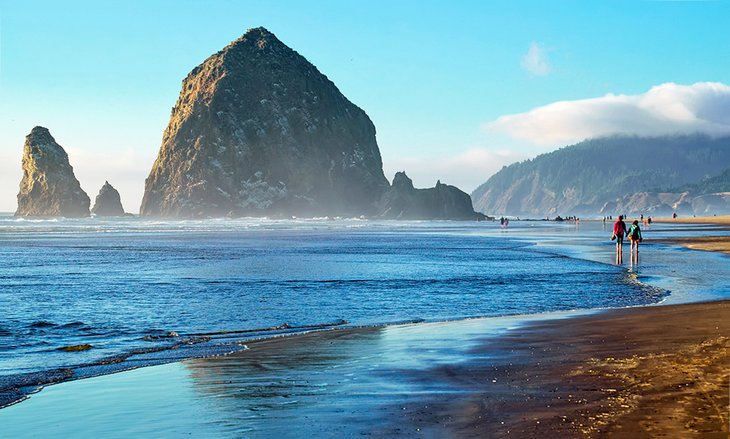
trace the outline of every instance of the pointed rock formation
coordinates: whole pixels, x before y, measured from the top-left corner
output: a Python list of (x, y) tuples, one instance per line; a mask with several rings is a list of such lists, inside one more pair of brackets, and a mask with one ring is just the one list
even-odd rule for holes
[(106, 181), (100, 190), (95, 200), (94, 207), (90, 212), (98, 216), (122, 216), (125, 214), (121, 202), (119, 192)]
[(290, 215), (366, 215), (374, 213), (375, 205), (388, 186), (375, 136), (375, 127), (365, 112), (348, 100), (329, 79), (303, 57), (285, 45), (263, 27), (251, 30), (192, 70), (183, 82), (179, 98), (173, 109), (158, 156), (146, 181), (140, 215), (176, 217)]
[(89, 208), (90, 200), (87, 194), (82, 190), (78, 181), (75, 177), (66, 152), (55, 140), (45, 127), (36, 126), (26, 138), (22, 160), (23, 175), (18, 196), (18, 208), (15, 215), (21, 217), (84, 217), (89, 216)]
[(379, 217), (386, 219), (421, 220), (437, 219), (442, 220), (448, 219), (453, 220), (476, 220), (485, 219), (484, 215), (473, 210), (472, 201), (470, 196), (456, 187), (442, 184), (439, 180), (434, 188), (422, 189), (414, 188), (412, 181), (404, 172), (396, 172), (390, 190), (384, 194), (379, 204)]

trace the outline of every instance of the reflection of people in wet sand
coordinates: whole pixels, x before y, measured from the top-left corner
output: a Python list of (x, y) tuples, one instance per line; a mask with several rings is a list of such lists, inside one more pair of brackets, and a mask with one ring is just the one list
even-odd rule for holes
[(629, 240), (631, 244), (630, 249), (630, 257), (632, 263), (638, 263), (639, 244), (642, 240), (641, 232), (638, 221), (634, 220), (627, 234)]
[(616, 239), (616, 263), (619, 264), (623, 263), (622, 254), (622, 249), (623, 239), (626, 233), (626, 226), (623, 220), (623, 216), (621, 214), (618, 219), (614, 224), (613, 231), (613, 235), (612, 239)]

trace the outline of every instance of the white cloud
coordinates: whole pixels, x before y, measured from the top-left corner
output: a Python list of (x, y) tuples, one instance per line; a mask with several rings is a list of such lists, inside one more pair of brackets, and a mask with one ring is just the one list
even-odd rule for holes
[(484, 125), (486, 132), (506, 134), (514, 138), (527, 140), (537, 145), (554, 146), (577, 142), (588, 138), (616, 134), (627, 134), (645, 136), (702, 133), (715, 136), (730, 134), (730, 86), (720, 83), (705, 82), (688, 85), (666, 83), (653, 87), (646, 93), (635, 95), (618, 95), (610, 94), (597, 98), (552, 103), (523, 113), (503, 116)]
[(521, 63), (522, 68), (535, 75), (541, 76), (546, 75), (550, 72), (550, 66), (546, 51), (544, 47), (536, 42), (532, 42), (527, 52), (522, 58)]
[(387, 178), (391, 181), (396, 171), (404, 171), (414, 181), (414, 186), (418, 188), (433, 187), (438, 179), (443, 183), (453, 185), (468, 193), (472, 191), (505, 165), (527, 158), (526, 155), (508, 150), (495, 150), (484, 148), (472, 148), (453, 155), (406, 157), (396, 157), (384, 160), (384, 170)]

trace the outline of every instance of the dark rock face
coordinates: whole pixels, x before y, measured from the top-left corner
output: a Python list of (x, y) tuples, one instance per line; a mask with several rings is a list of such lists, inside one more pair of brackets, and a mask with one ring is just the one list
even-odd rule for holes
[(66, 152), (55, 140), (46, 128), (37, 126), (26, 137), (22, 160), (23, 175), (18, 196), (18, 208), (14, 216), (23, 217), (84, 217), (89, 216), (90, 198), (81, 188), (79, 182), (75, 177)]
[(106, 181), (100, 190), (95, 200), (94, 207), (90, 212), (98, 216), (124, 216), (124, 210), (122, 206), (119, 192)]
[(389, 186), (382, 170), (382, 161), (375, 137), (375, 127), (365, 112), (347, 100), (330, 80), (299, 54), (285, 45), (264, 28), (255, 28), (207, 59), (187, 76), (165, 132), (159, 154), (146, 181), (145, 192), (140, 210), (141, 215), (175, 217), (290, 215), (372, 215), (377, 202)]
[(391, 188), (383, 196), (379, 204), (379, 217), (386, 219), (419, 220), (445, 219), (458, 220), (477, 220), (486, 218), (482, 214), (474, 211), (471, 198), (468, 194), (453, 186), (443, 184), (438, 181), (435, 187), (426, 189), (418, 189), (414, 188), (412, 181), (404, 172), (396, 172)]

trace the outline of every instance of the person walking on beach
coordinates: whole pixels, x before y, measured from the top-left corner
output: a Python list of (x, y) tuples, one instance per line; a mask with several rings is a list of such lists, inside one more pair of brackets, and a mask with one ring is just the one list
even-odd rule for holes
[(616, 241), (616, 264), (623, 264), (622, 253), (622, 249), (623, 239), (626, 233), (626, 226), (623, 220), (623, 216), (619, 214), (618, 220), (614, 223), (613, 232), (613, 237)]
[(630, 259), (632, 263), (638, 264), (639, 243), (643, 240), (641, 235), (641, 231), (639, 225), (638, 220), (634, 220), (627, 234), (629, 240), (631, 244), (630, 247)]

